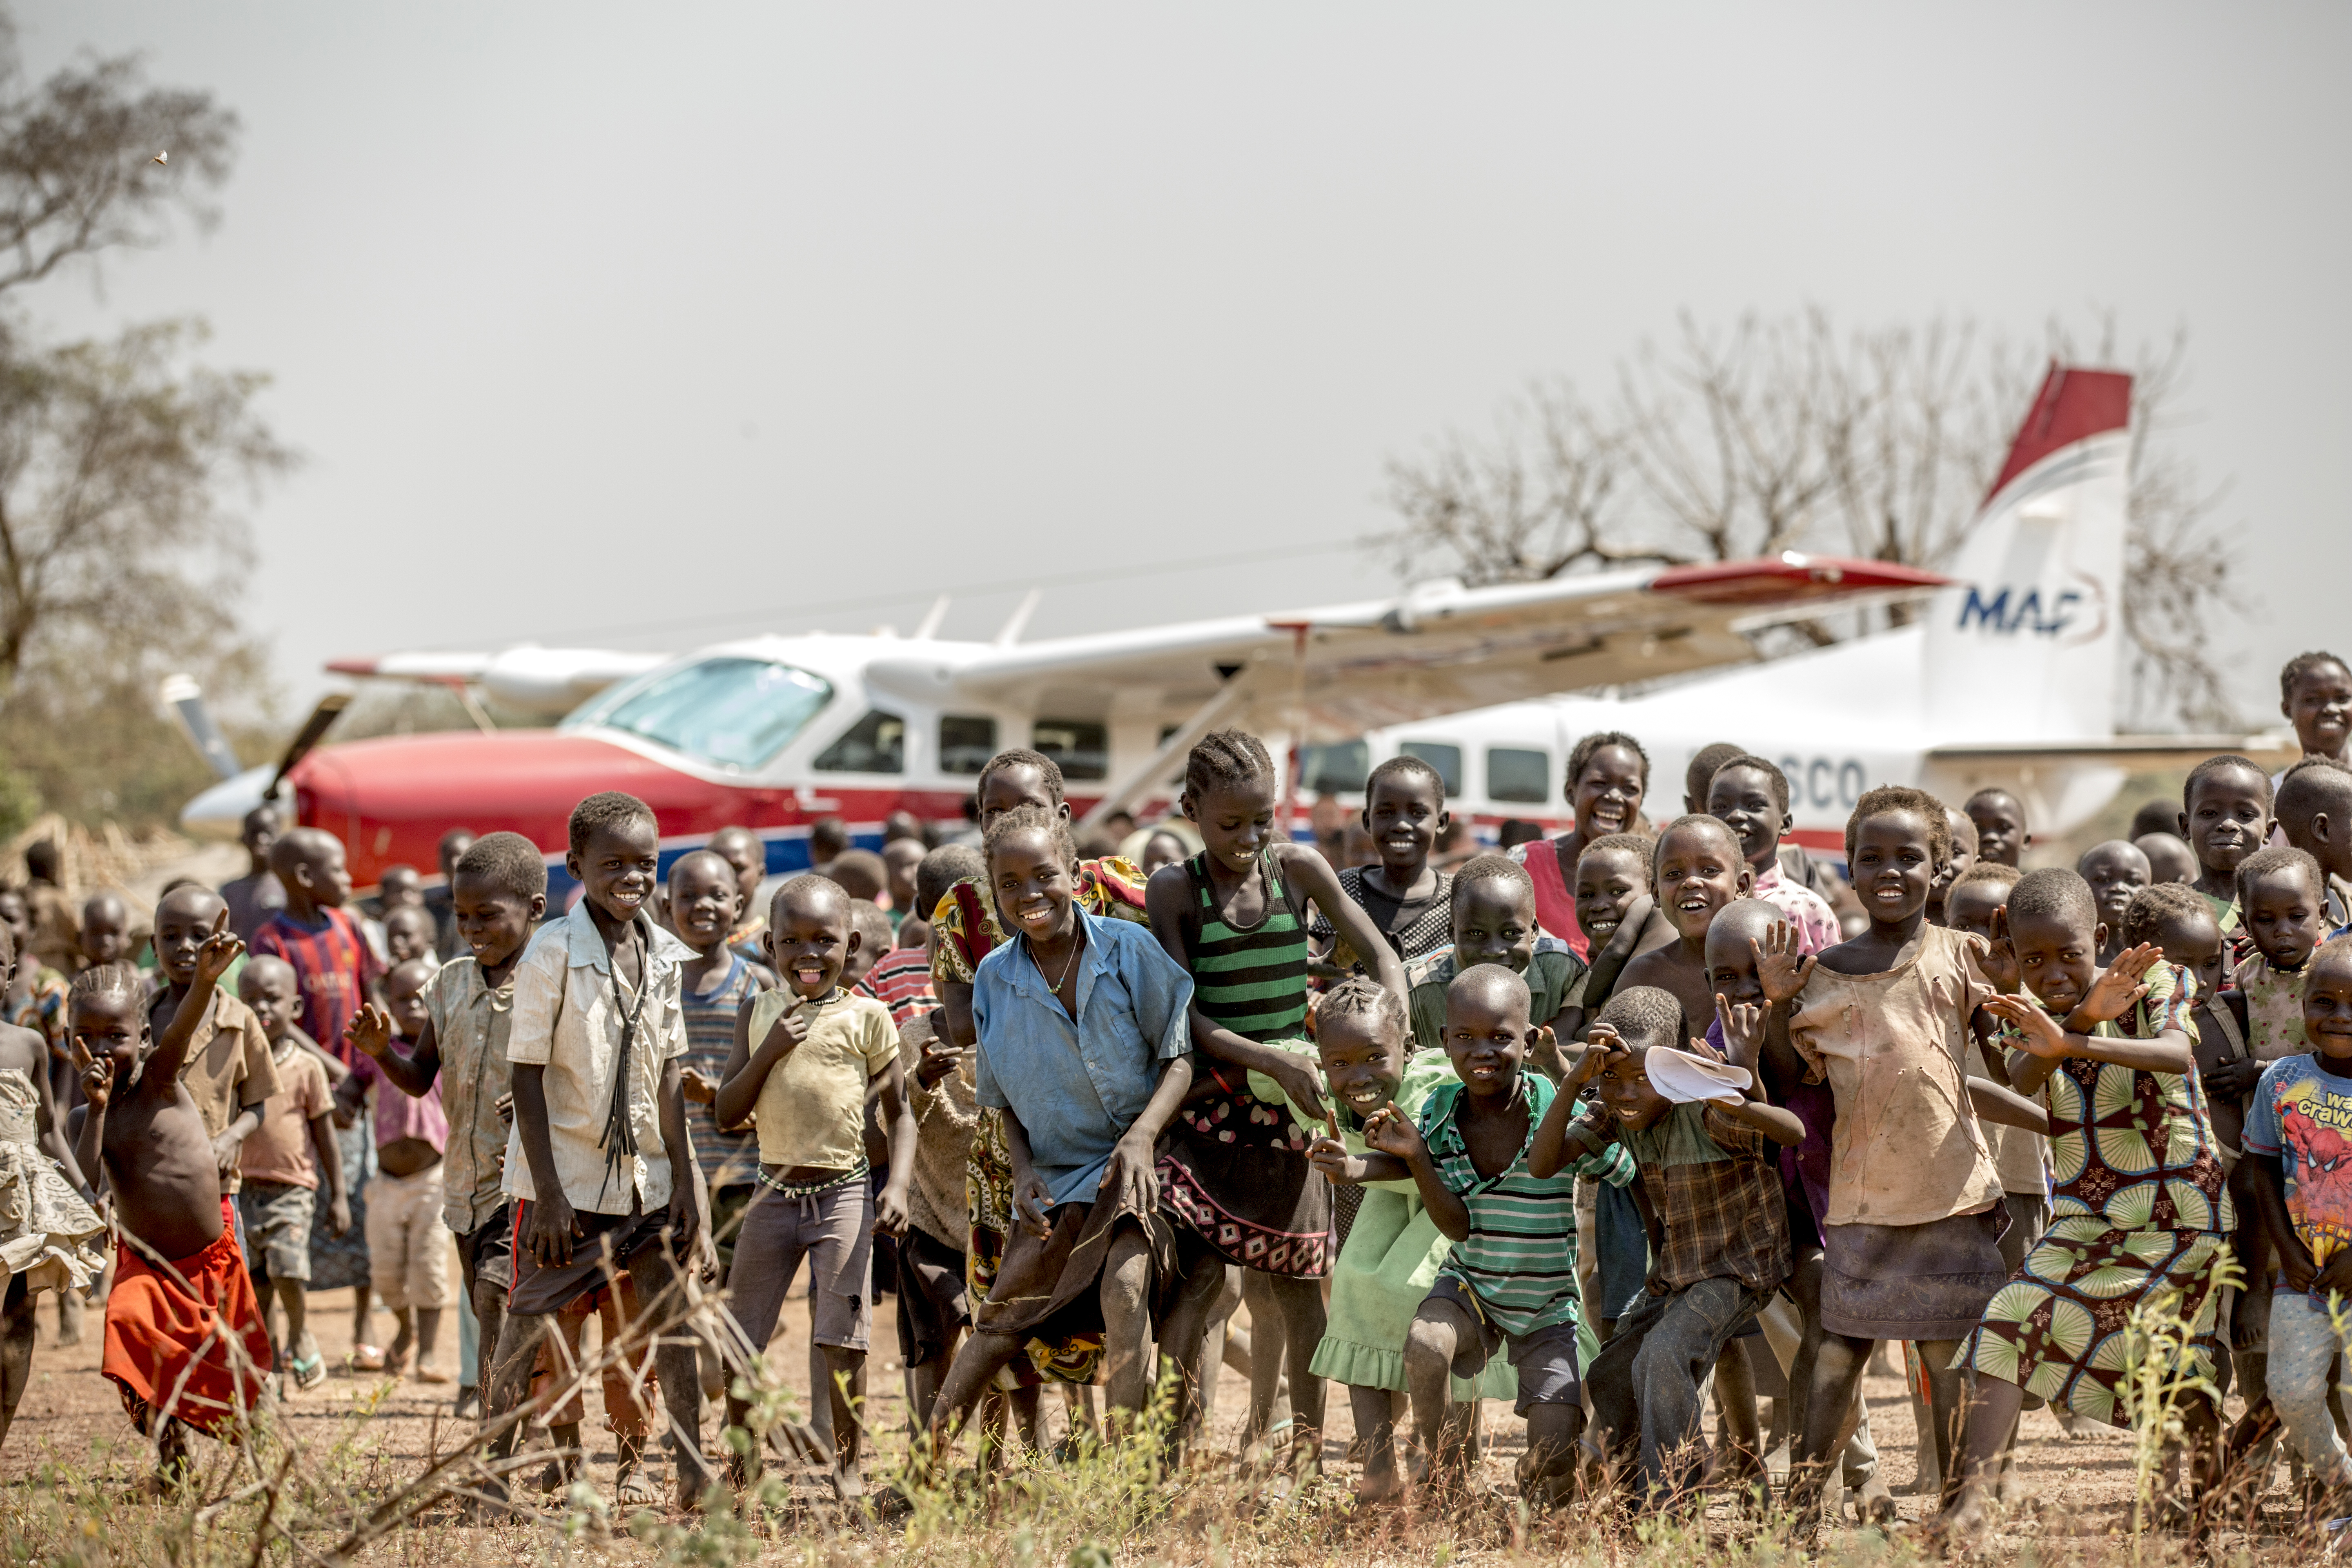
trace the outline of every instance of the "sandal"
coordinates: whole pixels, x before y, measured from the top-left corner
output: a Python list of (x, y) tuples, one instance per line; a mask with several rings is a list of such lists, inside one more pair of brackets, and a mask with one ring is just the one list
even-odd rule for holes
[(631, 1508), (652, 1508), (660, 1506), (662, 1493), (642, 1467), (636, 1467), (617, 1478), (614, 1495), (616, 1505)]
[(384, 1370), (386, 1364), (385, 1352), (380, 1347), (361, 1343), (353, 1346), (349, 1358), (349, 1363), (354, 1371), (376, 1372)]
[(307, 1392), (319, 1386), (326, 1381), (328, 1375), (323, 1355), (313, 1355), (307, 1358), (297, 1356), (289, 1357), (289, 1367), (298, 1390)]

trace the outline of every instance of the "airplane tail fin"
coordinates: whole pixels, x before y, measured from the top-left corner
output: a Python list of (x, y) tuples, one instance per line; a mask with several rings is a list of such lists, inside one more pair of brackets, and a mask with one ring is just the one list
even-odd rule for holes
[(1925, 660), (1926, 708), (1949, 742), (2093, 739), (2112, 734), (2121, 641), (2131, 381), (2128, 374), (2053, 365), (1959, 554), (1948, 569), (1958, 584), (1938, 594), (1927, 611)]

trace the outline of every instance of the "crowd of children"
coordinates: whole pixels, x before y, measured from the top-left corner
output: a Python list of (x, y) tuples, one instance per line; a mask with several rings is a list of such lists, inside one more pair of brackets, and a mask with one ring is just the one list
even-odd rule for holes
[[(1874, 1346), (1898, 1341), (1916, 1375), (1936, 1538), (1965, 1545), (2013, 1488), (2021, 1411), (2124, 1426), (2155, 1383), (2173, 1388), (2190, 1530), (2285, 1443), (2330, 1518), (2352, 1497), (2339, 1377), (2352, 1265), (2352, 669), (2313, 654), (2287, 666), (2282, 700), (2306, 755), (2276, 777), (2238, 755), (2198, 763), (2179, 803), (2063, 866), (2031, 868), (2027, 805), (1999, 788), (1952, 805), (1909, 786), (1864, 792), (1845, 826), (1843, 878), (1787, 845), (1791, 791), (1777, 764), (1729, 742), (1694, 757), (1679, 816), (1650, 826), (1650, 758), (1632, 735), (1590, 735), (1569, 759), (1570, 831), (1484, 854), (1459, 840), (1437, 772), (1408, 756), (1372, 772), (1354, 840), (1318, 816), (1313, 843), (1283, 831), (1281, 769), (1256, 737), (1220, 731), (1192, 746), (1173, 819), (1082, 847), (1052, 757), (1006, 751), (978, 775), (975, 845), (894, 816), (878, 855), (820, 823), (811, 871), (766, 886), (765, 841), (732, 827), (667, 865), (652, 809), (617, 792), (580, 802), (563, 850), (577, 901), (552, 911), (542, 849), (513, 833), (449, 836), (439, 888), (394, 867), (362, 915), (335, 837), (256, 812), (235, 882), (167, 889), (144, 932), (119, 895), (66, 907), (50, 858), (1, 899), (0, 1439), (26, 1384), (37, 1293), (105, 1291), (104, 1370), (172, 1476), (188, 1465), (187, 1433), (230, 1434), (272, 1377), (295, 1393), (328, 1375), (307, 1293), (356, 1286), (352, 1366), (456, 1389), (498, 1461), (545, 1427), (551, 1489), (580, 1476), (583, 1328), (637, 1349), (604, 1377), (622, 1501), (654, 1503), (653, 1446), (667, 1441), (680, 1508), (760, 1472), (752, 1388), (726, 1369), (764, 1351), (805, 1259), (815, 1419), (794, 1437), (846, 1499), (863, 1495), (864, 1398), (877, 1293), (894, 1295), (918, 1463), (938, 1463), (984, 1405), (991, 1446), (1038, 1441), (1040, 1387), (1103, 1388), (1110, 1438), (1135, 1427), (1165, 1367), (1175, 1374), (1174, 1444), (1195, 1436), (1234, 1300), (1251, 1306), (1254, 1439), (1287, 1371), (1287, 1485), (1320, 1471), (1328, 1379), (1346, 1391), (1367, 1503), (1461, 1485), (1480, 1448), (1479, 1401), (1508, 1399), (1528, 1426), (1520, 1489), (1533, 1505), (1612, 1489), (1639, 1509), (1769, 1497), (1766, 1449), (1787, 1438), (1789, 1510), (1810, 1534), (1841, 1477), (1865, 1521), (1892, 1518), (1858, 1390)], [(685, 1309), (698, 1283), (724, 1305), (726, 1331)], [(443, 1365), (444, 1314), (456, 1311), (461, 1367)], [(377, 1300), (395, 1321), (388, 1348), (370, 1342)], [(1755, 1391), (1780, 1386), (1769, 1443)]]

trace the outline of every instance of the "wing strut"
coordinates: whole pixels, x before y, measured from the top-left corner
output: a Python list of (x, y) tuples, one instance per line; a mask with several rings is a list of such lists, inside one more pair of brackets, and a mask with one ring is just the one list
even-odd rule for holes
[(1246, 703), (1249, 680), (1245, 674), (1227, 680), (1217, 693), (1171, 732), (1149, 760), (1119, 782), (1080, 819), (1078, 826), (1084, 828), (1098, 825), (1115, 812), (1129, 808), (1166, 778), (1171, 766), (1187, 754), (1192, 747)]

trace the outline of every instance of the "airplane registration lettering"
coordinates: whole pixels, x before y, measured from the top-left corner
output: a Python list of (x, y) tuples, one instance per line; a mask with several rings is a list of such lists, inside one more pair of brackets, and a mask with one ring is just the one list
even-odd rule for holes
[(1778, 761), (1790, 783), (1793, 804), (1806, 804), (1817, 808), (1827, 808), (1834, 805), (1851, 808), (1858, 803), (1866, 784), (1867, 773), (1858, 759), (1802, 758), (1786, 754)]
[(1964, 631), (1978, 626), (2007, 637), (2027, 628), (2042, 637), (2056, 637), (2073, 622), (2072, 607), (2082, 602), (2084, 595), (2071, 588), (2054, 594), (2046, 607), (2038, 588), (2029, 588), (2011, 608), (2010, 588), (2003, 587), (1987, 601), (1973, 584), (1967, 588), (1958, 618), (1958, 628)]

